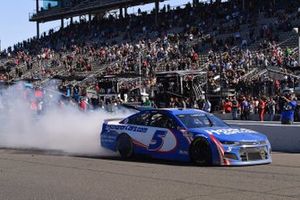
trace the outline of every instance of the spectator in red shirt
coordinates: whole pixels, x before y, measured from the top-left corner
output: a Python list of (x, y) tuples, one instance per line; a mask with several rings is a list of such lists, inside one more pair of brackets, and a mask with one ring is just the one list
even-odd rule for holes
[(82, 98), (79, 105), (82, 112), (83, 111), (87, 111), (88, 106), (87, 99), (86, 98)]
[(223, 106), (225, 113), (231, 113), (232, 111), (232, 102), (228, 100), (230, 99), (226, 98), (225, 103), (224, 101)]

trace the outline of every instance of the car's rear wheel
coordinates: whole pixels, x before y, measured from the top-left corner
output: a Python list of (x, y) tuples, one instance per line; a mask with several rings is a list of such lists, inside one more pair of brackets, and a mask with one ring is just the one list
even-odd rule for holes
[(205, 138), (196, 138), (192, 143), (190, 147), (190, 155), (191, 161), (197, 165), (204, 165), (204, 166), (213, 164), (212, 163), (212, 155), (210, 146), (208, 142)]
[(116, 148), (120, 155), (122, 159), (128, 159), (132, 157), (133, 157), (134, 152), (132, 140), (127, 134), (121, 134), (118, 138), (117, 140), (117, 144)]

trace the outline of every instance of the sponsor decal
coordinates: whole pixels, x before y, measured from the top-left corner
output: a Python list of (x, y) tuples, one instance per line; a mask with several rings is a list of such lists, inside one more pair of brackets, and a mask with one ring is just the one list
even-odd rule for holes
[(106, 131), (102, 134), (101, 139), (101, 141), (104, 143), (114, 143), (118, 134), (116, 131)]
[(129, 125), (107, 125), (106, 130), (117, 130), (115, 131), (121, 130), (121, 131), (123, 130), (142, 133), (146, 133), (148, 130), (148, 128), (135, 126)]
[(154, 134), (152, 139), (148, 147), (148, 150), (151, 151), (159, 151), (162, 147), (164, 144), (164, 139), (166, 136), (168, 132), (167, 131), (157, 130)]
[(208, 130), (206, 131), (207, 133), (212, 134), (223, 135), (221, 134), (228, 135), (232, 135), (242, 133), (254, 133), (256, 132), (251, 130), (240, 128), (242, 129), (224, 129)]
[(181, 150), (180, 149), (179, 154), (184, 155), (189, 155), (189, 152), (187, 151)]
[(230, 161), (227, 159), (226, 159), (224, 155), (225, 153), (223, 146), (213, 135), (214, 134), (210, 134), (210, 138), (211, 140), (216, 146), (219, 153), (220, 164), (223, 165), (230, 165)]
[(153, 152), (165, 153), (169, 153), (176, 150), (178, 143), (177, 139), (175, 135), (172, 131), (162, 130), (157, 130), (152, 134), (149, 133), (149, 137), (150, 135), (152, 136), (150, 140), (151, 141), (144, 140), (144, 138), (139, 138), (137, 137), (133, 139), (133, 143), (138, 146), (141, 147), (146, 148), (148, 151)]

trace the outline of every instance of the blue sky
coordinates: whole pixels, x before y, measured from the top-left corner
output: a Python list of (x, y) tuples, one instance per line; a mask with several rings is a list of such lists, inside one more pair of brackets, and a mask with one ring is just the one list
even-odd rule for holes
[[(29, 13), (33, 12), (35, 8), (35, 0), (22, 0), (16, 1), (8, 0), (4, 0), (1, 2), (0, 13), (0, 32), (1, 48), (2, 50), (19, 42), (35, 36), (36, 32), (36, 27), (35, 23), (29, 22)], [(50, 23), (41, 24), (41, 31), (46, 31), (52, 28), (56, 28), (61, 24), (58, 22), (52, 22)], [(166, 4), (170, 3), (172, 7), (174, 6), (187, 3), (193, 0), (171, 0), (166, 2)], [(135, 11), (136, 12), (138, 8), (132, 8), (129, 12)], [(144, 9), (151, 9), (149, 6)]]

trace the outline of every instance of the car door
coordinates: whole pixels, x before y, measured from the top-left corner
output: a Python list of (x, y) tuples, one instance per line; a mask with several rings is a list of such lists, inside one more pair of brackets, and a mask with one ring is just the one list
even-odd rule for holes
[[(170, 118), (165, 114), (161, 113), (157, 111), (150, 112), (146, 112), (133, 118), (128, 120), (127, 125), (127, 131), (136, 147), (135, 152), (138, 153), (148, 154), (152, 154), (156, 152), (165, 153), (174, 150), (177, 144), (176, 137), (172, 131), (176, 126)], [(142, 131), (136, 131), (138, 130), (144, 130)]]
[(177, 140), (175, 130), (177, 126), (176, 125), (175, 121), (167, 115), (164, 113), (158, 112), (152, 114), (149, 120), (149, 137), (150, 135), (148, 142), (148, 151), (152, 153), (169, 153), (175, 150), (178, 144), (177, 145)]
[(134, 144), (134, 150), (136, 154), (146, 154), (151, 156), (151, 157), (163, 159), (174, 160), (189, 161), (188, 150), (190, 143), (186, 138), (181, 130), (180, 126), (172, 116), (160, 111), (149, 111), (149, 113), (140, 119), (129, 120), (125, 123), (129, 126), (129, 124), (133, 125), (140, 129), (141, 127), (143, 130), (143, 132), (133, 132), (129, 133), (131, 137)]
[(189, 154), (188, 150), (190, 145), (190, 141), (186, 137), (182, 128), (172, 116), (171, 114), (159, 113), (158, 114), (152, 115), (149, 121), (150, 121), (149, 126), (153, 127), (154, 131), (152, 133), (152, 138), (148, 146), (148, 152), (151, 156), (155, 158), (172, 160), (189, 161)]
[(124, 121), (124, 124), (126, 124), (126, 132), (131, 138), (134, 145), (135, 150), (134, 148), (135, 153), (140, 154), (144, 154), (148, 153), (148, 147), (154, 132), (152, 128), (149, 126), (149, 122), (153, 113), (150, 111), (145, 111), (135, 115), (128, 119)]

